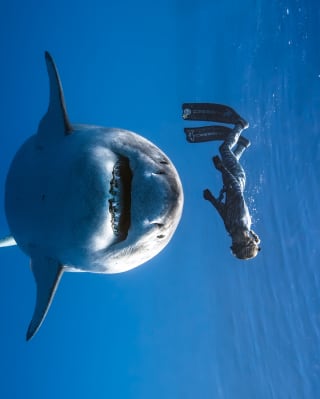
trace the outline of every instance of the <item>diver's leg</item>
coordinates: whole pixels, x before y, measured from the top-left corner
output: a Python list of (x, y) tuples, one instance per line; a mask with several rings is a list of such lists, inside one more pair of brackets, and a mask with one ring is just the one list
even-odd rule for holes
[(227, 169), (222, 161), (219, 157), (220, 156), (214, 156), (212, 159), (215, 168), (221, 172), (223, 181), (223, 187), (220, 192), (219, 198), (222, 200), (224, 194), (228, 189), (230, 187), (235, 187), (239, 185), (239, 183), (236, 176), (233, 175), (229, 169)]
[(219, 147), (222, 157), (224, 152), (228, 154), (238, 142), (240, 137), (243, 130), (243, 128), (241, 124), (236, 124), (225, 139), (223, 144)]
[(236, 145), (235, 149), (233, 149), (234, 156), (235, 156), (238, 161), (241, 157), (246, 149), (251, 145), (251, 142), (243, 137), (244, 136), (240, 136)]
[[(241, 124), (237, 124), (230, 134), (228, 136), (224, 142), (219, 148), (224, 168), (228, 170), (233, 177), (237, 180), (242, 190), (244, 190), (246, 177), (244, 170), (240, 164), (238, 160), (241, 155), (244, 151), (244, 149), (239, 148), (236, 154), (231, 149), (237, 144), (242, 131), (243, 129)], [(223, 172), (223, 176), (228, 179), (227, 175)], [(225, 187), (229, 185), (224, 182)]]

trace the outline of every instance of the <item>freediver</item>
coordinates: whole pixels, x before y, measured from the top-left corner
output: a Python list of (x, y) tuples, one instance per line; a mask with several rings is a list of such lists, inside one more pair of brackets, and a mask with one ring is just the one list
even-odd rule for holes
[(196, 120), (218, 122), (234, 124), (234, 129), (223, 126), (216, 125), (184, 129), (187, 136), (187, 141), (195, 143), (217, 140), (224, 140), (219, 149), (221, 157), (217, 156), (212, 157), (215, 168), (222, 173), (223, 186), (217, 199), (215, 198), (209, 189), (205, 189), (203, 193), (204, 199), (208, 200), (216, 209), (223, 220), (226, 229), (232, 240), (232, 244), (231, 248), (233, 255), (239, 259), (246, 260), (254, 258), (260, 250), (260, 238), (251, 228), (252, 220), (244, 196), (244, 192), (246, 180), (245, 172), (239, 161), (244, 152), (250, 145), (250, 141), (241, 135), (242, 131), (250, 125), (231, 108), (225, 105), (206, 103), (187, 103), (183, 105), (183, 119), (188, 120)]

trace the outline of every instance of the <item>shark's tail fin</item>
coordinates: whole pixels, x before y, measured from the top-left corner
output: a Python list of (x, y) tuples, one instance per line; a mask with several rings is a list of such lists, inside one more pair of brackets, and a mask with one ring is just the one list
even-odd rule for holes
[(0, 247), (5, 247), (17, 245), (17, 244), (13, 237), (11, 236), (7, 236), (5, 237), (0, 239)]

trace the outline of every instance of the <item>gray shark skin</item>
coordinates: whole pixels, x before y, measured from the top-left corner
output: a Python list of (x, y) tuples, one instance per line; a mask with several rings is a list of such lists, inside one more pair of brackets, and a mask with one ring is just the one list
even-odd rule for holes
[(11, 235), (0, 241), (0, 246), (18, 245), (31, 259), (31, 267), (37, 286), (36, 306), (26, 335), (27, 341), (37, 332), (46, 315), (63, 272), (121, 273), (134, 268), (153, 258), (167, 245), (174, 233), (181, 217), (183, 205), (183, 190), (177, 171), (166, 155), (150, 141), (130, 131), (89, 125), (75, 125), (70, 123), (67, 113), (60, 79), (52, 57), (46, 51), (45, 58), (49, 77), (50, 93), (48, 110), (40, 122), (37, 133), (29, 138), (19, 149), (12, 162), (7, 177), (5, 191), (5, 211)]

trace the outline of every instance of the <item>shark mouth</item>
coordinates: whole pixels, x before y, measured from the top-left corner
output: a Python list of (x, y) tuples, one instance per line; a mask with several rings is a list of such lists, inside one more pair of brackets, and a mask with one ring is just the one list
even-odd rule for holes
[(110, 188), (109, 192), (111, 196), (109, 200), (109, 211), (111, 215), (111, 226), (117, 242), (125, 240), (128, 234), (131, 222), (131, 191), (132, 173), (129, 164), (129, 159), (126, 157), (118, 155), (118, 159), (115, 164), (112, 171), (112, 177), (110, 183)]

